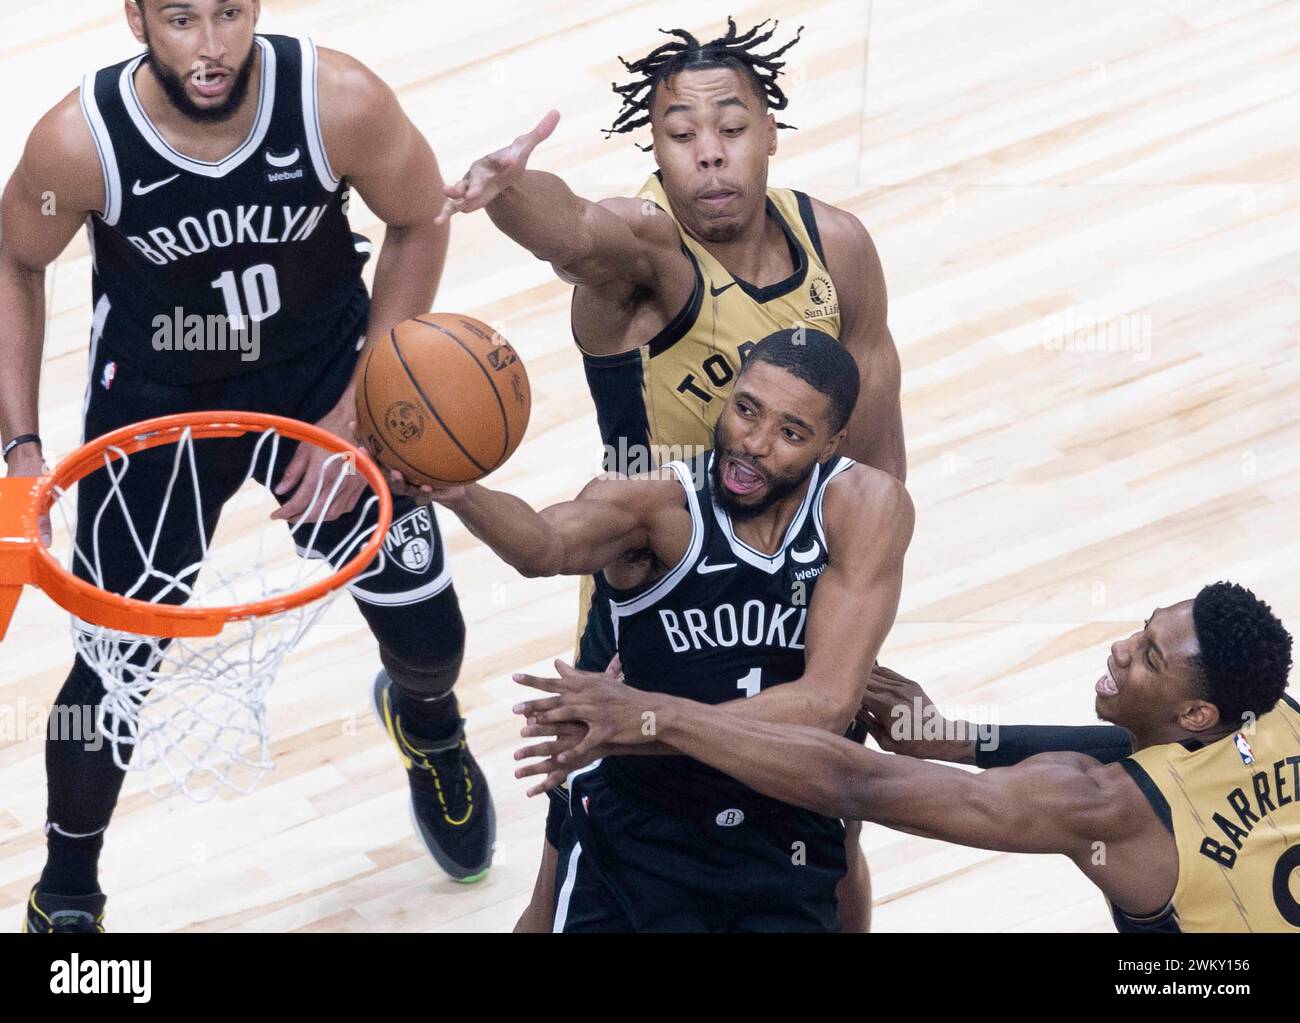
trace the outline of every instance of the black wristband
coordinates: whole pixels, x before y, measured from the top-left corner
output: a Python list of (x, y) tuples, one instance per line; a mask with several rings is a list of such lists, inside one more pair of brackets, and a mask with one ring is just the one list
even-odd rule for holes
[(29, 433), (16, 436), (5, 444), (2, 450), (2, 457), (6, 461), (13, 450), (22, 444), (31, 443), (41, 444), (41, 438), (36, 433)]
[(1114, 763), (1132, 753), (1132, 735), (1126, 730), (1117, 726), (1103, 725), (1078, 726), (1033, 725), (1008, 725), (996, 729), (997, 745), (990, 749), (977, 744), (976, 765), (982, 769), (1011, 766), (1037, 754), (1048, 752), (1078, 752), (1094, 757), (1103, 763)]

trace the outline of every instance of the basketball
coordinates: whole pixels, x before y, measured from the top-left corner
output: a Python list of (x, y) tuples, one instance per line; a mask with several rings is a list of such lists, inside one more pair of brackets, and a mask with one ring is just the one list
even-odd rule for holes
[[(1022, 987), (1001, 965), (1024, 933), (1223, 933), (1226, 951), (1176, 954), (1059, 940), (1072, 1001), (1163, 994), (1261, 997), (1289, 964), (1263, 934), (1300, 931), (1300, 482), (1300, 252), (1284, 228), (1300, 204), (1300, 74), (1300, 0), (1046, 3), (945, 0), (941, 17), (870, 0), (660, 5), (654, 17), (594, 18), (580, 4), (554, 5), (539, 31), (526, 0), (485, 0), (472, 10), (488, 31), (449, 34), (438, 7), (398, 0), (266, 4), (137, 0), (120, 5), (0, 3), (0, 371), (0, 761), (0, 932), (440, 932), (458, 954), (457, 933), (926, 933), (929, 956), (884, 939), (884, 966), (923, 984), (937, 955), (993, 989)], [(35, 992), (235, 1001), (250, 982), (303, 1012), (358, 955), (342, 944), (281, 985), (283, 955), (243, 956), (244, 985), (225, 984), (172, 943), (149, 942), (137, 957), (14, 971)], [(1001, 949), (954, 936), (1011, 933)]]
[(494, 329), (471, 316), (430, 312), (399, 324), (367, 351), (356, 393), (357, 431), (367, 448), (383, 467), (399, 471), (409, 482), (437, 487), (466, 484), (483, 478), (507, 460), (523, 438), (530, 416), (531, 396), (526, 370), (514, 349)]

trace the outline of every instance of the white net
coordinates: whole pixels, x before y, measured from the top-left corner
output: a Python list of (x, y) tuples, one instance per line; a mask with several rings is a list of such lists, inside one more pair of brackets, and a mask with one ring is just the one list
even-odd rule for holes
[[(131, 455), (113, 446), (104, 450), (101, 468), (57, 496), (51, 512), (68, 547), (69, 568), (98, 587), (142, 601), (208, 608), (240, 605), (295, 592), (334, 574), (373, 535), (379, 498), (367, 489), (352, 512), (325, 522), (318, 511), (331, 508), (349, 478), (356, 479), (350, 452), (330, 452), (315, 479), (309, 506), (294, 522), (268, 521), (270, 500), (259, 481), (279, 479), (289, 450), (278, 430), (265, 429), (240, 438), (201, 438), (197, 442), (187, 428), (173, 445)], [(200, 802), (224, 791), (248, 793), (271, 767), (266, 697), (284, 659), (328, 607), (338, 588), (319, 600), (271, 615), (230, 621), (217, 636), (167, 639), (134, 634), (73, 617), (72, 634), (75, 649), (100, 679), (106, 691), (96, 713), (97, 728), (121, 768), (143, 774), (155, 795), (177, 790)], [(234, 458), (247, 463), (241, 480), (237, 474), (216, 488), (204, 467), (229, 466)], [(133, 487), (131, 466), (147, 455), (150, 464)], [(382, 551), (353, 583), (382, 569)], [(92, 520), (77, 528), (76, 509)], [(222, 527), (210, 537), (219, 510)]]

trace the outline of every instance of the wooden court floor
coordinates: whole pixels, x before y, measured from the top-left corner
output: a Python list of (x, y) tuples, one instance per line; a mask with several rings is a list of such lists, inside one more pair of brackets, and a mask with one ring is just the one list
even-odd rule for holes
[[(1293, 2), (944, 0), (784, 0), (766, 5), (630, 0), (599, 10), (565, 3), (486, 0), (471, 19), (435, 19), (425, 0), (269, 0), (262, 30), (306, 35), (365, 60), (391, 83), (451, 177), (558, 106), (565, 119), (534, 160), (591, 198), (634, 192), (652, 165), (627, 139), (600, 136), (618, 108), (608, 84), (670, 24), (711, 38), (731, 11), (744, 26), (771, 14), (806, 31), (790, 57), (788, 122), (770, 178), (855, 211), (874, 235), (889, 281), (891, 326), (902, 355), (904, 413), (917, 522), (898, 619), (880, 660), (926, 684), (948, 713), (1013, 722), (1087, 723), (1106, 648), (1150, 611), (1223, 577), (1252, 586), (1295, 629), (1300, 622), (1300, 390), (1300, 251), (1300, 6)], [(109, 834), (102, 872), (112, 930), (505, 930), (533, 887), (546, 805), (512, 778), (514, 670), (542, 668), (570, 650), (576, 581), (519, 579), (448, 516), (442, 517), (470, 633), (460, 693), (470, 740), (492, 784), (500, 821), (497, 863), (486, 882), (467, 888), (442, 879), (409, 828), (403, 772), (366, 704), (377, 656), (355, 609), (342, 599), (287, 664), (271, 698), (277, 768), (252, 795), (198, 806), (155, 799), (131, 781)], [(530, 371), (535, 403), (528, 439), (493, 482), (540, 505), (571, 496), (600, 466), (595, 420), (567, 325), (568, 288), (477, 216), (458, 218), (438, 307), (488, 319), (517, 345)], [(868, 827), (862, 837), (873, 871), (877, 930), (1108, 930), (1102, 899), (1063, 859), (991, 854)], [(40, 737), (24, 734), (20, 715), (53, 699), (71, 659), (65, 615), (29, 592), (1, 649), (0, 704), (12, 726), (0, 735), (0, 928), (19, 928), (22, 902), (43, 861), (44, 775)], [(0, 168), (7, 176), (34, 121), (88, 71), (136, 51), (117, 3), (11, 1), (0, 8)], [(61, 455), (77, 444), (89, 322), (89, 255), (83, 235), (52, 268), (41, 414), (49, 451)], [(381, 240), (376, 218), (355, 204), (353, 225)]]

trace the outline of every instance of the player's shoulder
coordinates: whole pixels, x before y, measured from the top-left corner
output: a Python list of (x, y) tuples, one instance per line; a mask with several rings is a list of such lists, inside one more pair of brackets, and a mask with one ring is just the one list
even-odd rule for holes
[(375, 144), (382, 144), (386, 135), (393, 129), (395, 121), (403, 117), (393, 91), (384, 80), (363, 62), (342, 51), (321, 47), (317, 51), (317, 93), (322, 132), (333, 163), (337, 151), (346, 164), (346, 154), (355, 149), (363, 153)]
[(345, 99), (347, 94), (356, 91), (359, 95), (360, 103), (349, 103), (349, 107), (363, 104), (366, 99), (372, 99), (387, 87), (381, 78), (362, 61), (345, 52), (325, 47), (317, 47), (317, 86), (322, 98)]
[(395, 103), (395, 95), (389, 85), (365, 63), (342, 51), (322, 47), (317, 49), (317, 83), (318, 103), (323, 115), (332, 114), (337, 121), (354, 126), (364, 126), (378, 115), (381, 120), (387, 105)]
[(865, 503), (891, 514), (896, 514), (911, 510), (912, 503), (905, 485), (891, 474), (862, 462), (854, 461), (827, 483), (823, 501), (825, 507), (855, 507)]
[(841, 299), (841, 308), (847, 324), (855, 322), (882, 322), (886, 312), (884, 271), (878, 251), (868, 229), (854, 213), (809, 196), (827, 266)]
[(860, 266), (865, 259), (867, 265), (879, 264), (879, 256), (868, 229), (859, 217), (850, 211), (809, 196), (817, 229), (829, 262)]
[(1120, 762), (1105, 764), (1093, 757), (1077, 752), (1051, 752), (1030, 757), (1013, 767), (992, 770), (1019, 771), (1038, 779), (1032, 783), (1043, 800), (1059, 804), (1056, 808), (1059, 818), (1070, 822), (1075, 833), (1088, 840), (1119, 835), (1132, 835), (1158, 823), (1148, 801), (1135, 780)]
[(861, 462), (853, 462), (849, 467), (839, 472), (826, 484), (822, 499), (822, 520), (831, 528), (877, 537), (881, 529), (910, 538), (915, 519), (915, 510), (906, 486), (891, 474)]
[(1116, 817), (1132, 825), (1151, 823), (1153, 808), (1148, 795), (1149, 789), (1145, 782), (1138, 780), (1144, 776), (1144, 771), (1131, 769), (1136, 762), (1128, 757), (1109, 763), (1103, 763), (1092, 758), (1084, 756), (1085, 763), (1080, 768), (1086, 773), (1100, 800), (1109, 806)]
[(103, 179), (97, 149), (81, 103), (80, 90), (75, 88), (43, 115), (29, 134), (22, 158), (22, 172), (30, 187), (51, 192), (61, 201), (86, 209), (96, 208), (103, 201)]

